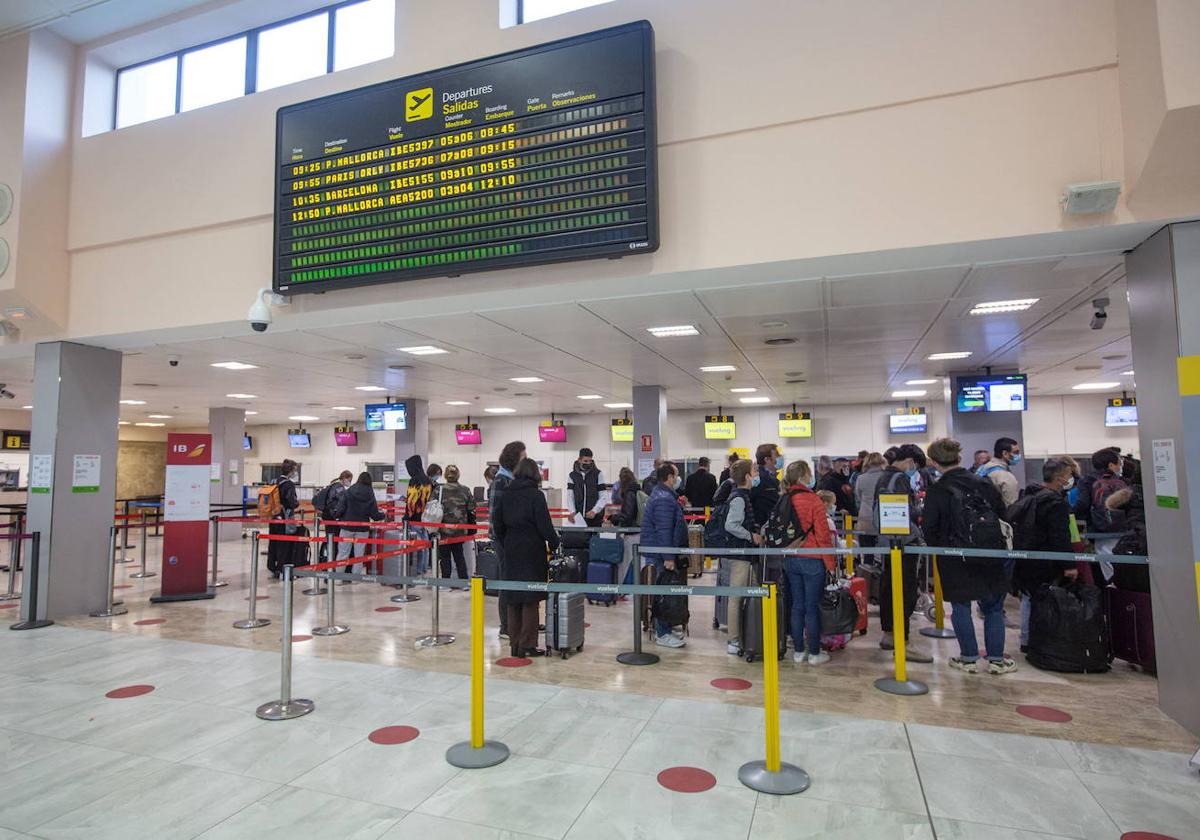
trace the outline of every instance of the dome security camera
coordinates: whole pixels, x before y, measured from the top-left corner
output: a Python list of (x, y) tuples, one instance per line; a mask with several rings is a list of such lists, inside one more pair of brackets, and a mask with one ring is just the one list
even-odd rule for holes
[(170, 367), (178, 367), (180, 363), (180, 358), (175, 355), (171, 355), (167, 357), (167, 361)]
[(273, 320), (271, 306), (278, 306), (287, 305), (289, 301), (284, 296), (274, 293), (271, 289), (263, 288), (258, 291), (255, 300), (248, 311), (247, 318), (253, 330), (260, 333), (267, 331)]

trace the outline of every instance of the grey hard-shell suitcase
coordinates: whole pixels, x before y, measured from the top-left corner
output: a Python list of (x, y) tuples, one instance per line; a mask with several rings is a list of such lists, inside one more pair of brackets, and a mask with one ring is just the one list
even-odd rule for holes
[[(765, 655), (763, 648), (763, 626), (762, 619), (763, 599), (755, 597), (747, 597), (741, 599), (741, 649), (746, 661), (751, 663)], [(777, 655), (778, 659), (785, 659), (787, 640), (787, 608), (781, 593), (776, 597)], [(757, 585), (762, 577), (761, 562), (754, 561), (750, 586)], [(769, 571), (767, 580), (771, 580), (771, 575), (779, 573)]]
[(583, 650), (584, 640), (585, 595), (581, 593), (551, 593), (547, 601), (545, 624), (545, 639), (547, 649), (560, 652), (562, 658), (567, 658), (570, 652), (577, 652)]
[[(396, 577), (403, 576), (406, 562), (411, 570), (412, 554), (407, 555), (394, 555), (382, 558), (381, 574), (390, 577)], [(398, 550), (403, 547), (398, 545), (385, 543), (381, 545), (368, 544), (366, 548), (366, 554), (385, 553)], [(403, 539), (402, 530), (383, 530), (381, 538), (385, 540), (398, 540)], [(375, 532), (357, 532), (349, 535), (360, 537), (365, 537)]]
[[(714, 609), (713, 628), (717, 629), (723, 626), (728, 626), (728, 615), (729, 601), (727, 596), (715, 596)], [(717, 586), (725, 587), (730, 585), (730, 560), (725, 557), (720, 557), (718, 563)]]

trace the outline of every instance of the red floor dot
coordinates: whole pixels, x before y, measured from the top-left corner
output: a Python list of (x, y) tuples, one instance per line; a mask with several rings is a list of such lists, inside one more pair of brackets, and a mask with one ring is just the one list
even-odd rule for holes
[(1177, 838), (1162, 834), (1151, 832), (1133, 831), (1135, 832), (1127, 832), (1122, 834), (1120, 840), (1177, 840)]
[(715, 688), (727, 691), (743, 691), (752, 688), (752, 682), (738, 678), (719, 678), (711, 681), (710, 685)]
[(697, 793), (706, 791), (716, 786), (716, 778), (709, 772), (699, 768), (689, 767), (673, 767), (662, 771), (658, 774), (657, 779), (660, 785), (669, 790), (684, 793)]
[[(257, 595), (256, 600), (260, 601), (269, 599), (270, 596), (266, 595)], [(249, 601), (249, 596), (247, 596), (242, 599)]]
[(585, 622), (584, 625), (584, 629), (589, 628), (592, 626), (589, 622)]
[(115, 589), (124, 589), (133, 588), (133, 584), (117, 584), (112, 587)]
[(505, 657), (496, 661), (496, 665), (501, 667), (512, 668), (523, 667), (532, 664), (532, 659), (521, 657)]
[(1016, 708), (1017, 713), (1032, 719), (1045, 722), (1064, 723), (1069, 722), (1073, 719), (1071, 715), (1061, 710), (1052, 707), (1033, 705), (1021, 705)]
[(372, 731), (369, 736), (369, 740), (373, 743), (381, 745), (396, 745), (406, 743), (417, 738), (420, 733), (417, 728), (409, 726), (389, 726)]
[(17, 609), (20, 605), (19, 601), (14, 603), (4, 604), (0, 604), (0, 609)]
[(154, 618), (148, 619), (139, 620), (134, 622), (134, 626), (146, 626), (157, 625), (166, 623), (166, 619), (158, 618)]
[(110, 699), (124, 699), (141, 696), (154, 691), (155, 687), (151, 685), (142, 684), (117, 688), (111, 691), (107, 692), (105, 696)]
[(375, 608), (375, 611), (381, 613), (388, 613), (401, 611), (401, 607), (395, 606), (382, 606)]
[(299, 642), (305, 642), (311, 640), (314, 636), (307, 634), (293, 634), (290, 640), (294, 643)]

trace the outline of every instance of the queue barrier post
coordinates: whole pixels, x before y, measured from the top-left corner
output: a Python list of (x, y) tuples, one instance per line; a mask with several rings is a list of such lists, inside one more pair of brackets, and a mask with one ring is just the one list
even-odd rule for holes
[(28, 618), (10, 626), (10, 630), (18, 631), (42, 628), (54, 624), (53, 620), (37, 619), (40, 560), (40, 547), (41, 533), (36, 531), (30, 535), (31, 545), (28, 562), (25, 568), (26, 578), (23, 582), (22, 589), (28, 592), (29, 597), (27, 611)]
[(282, 583), (283, 599), (281, 625), (282, 629), (281, 666), (281, 684), (280, 699), (263, 704), (257, 708), (256, 714), (260, 719), (273, 721), (288, 720), (304, 716), (315, 710), (315, 703), (311, 700), (291, 697), (292, 638), (293, 620), (293, 567), (286, 564), (283, 568), (283, 579)]
[[(259, 531), (253, 531), (251, 537), (250, 585), (249, 590), (249, 613), (247, 619), (234, 622), (232, 626), (237, 629), (254, 629), (270, 625), (270, 620), (257, 617), (257, 598), (259, 554)], [(285, 589), (285, 597), (290, 599), (291, 590), (290, 583)], [(289, 653), (290, 651), (290, 630), (288, 636)], [(285, 571), (292, 567), (284, 566)]]
[(219, 516), (211, 516), (212, 528), (212, 540), (211, 565), (210, 588), (216, 589), (216, 588), (228, 586), (228, 581), (218, 580), (218, 564), (220, 529)]
[(854, 517), (849, 514), (845, 514), (844, 519), (844, 525), (846, 546), (850, 551), (846, 556), (846, 565), (847, 575), (851, 577), (854, 575), (855, 567), (855, 563), (853, 550), (855, 541), (853, 531)]
[[(410, 603), (420, 600), (421, 596), (410, 592), (407, 580), (402, 586), (399, 594), (391, 596), (390, 601), (397, 603)], [(410, 565), (411, 553), (406, 552), (401, 555), (402, 559), (402, 576), (407, 579), (410, 574)], [(402, 540), (409, 540), (409, 526), (408, 522), (404, 522), (402, 528)]]
[(808, 773), (796, 765), (782, 762), (780, 744), (778, 658), (774, 653), (778, 648), (777, 603), (776, 584), (770, 582), (766, 585), (767, 595), (761, 599), (763, 639), (764, 707), (765, 759), (748, 762), (739, 768), (738, 778), (745, 786), (760, 792), (777, 795), (790, 795), (800, 793), (808, 789), (811, 783)]
[[(344, 624), (340, 625), (335, 620), (335, 594), (336, 586), (331, 572), (326, 578), (327, 602), (327, 617), (325, 626), (312, 627), (312, 634), (322, 636), (331, 636), (340, 635), (350, 631), (350, 627)], [(327, 558), (331, 561), (335, 558), (334, 551), (335, 547), (334, 536), (326, 532)], [(347, 570), (353, 570), (351, 565)], [(364, 573), (366, 568), (364, 563)]]
[(470, 630), (471, 680), (470, 686), (471, 718), (470, 740), (453, 745), (446, 751), (446, 761), (453, 766), (465, 769), (478, 769), (495, 766), (505, 761), (509, 756), (509, 748), (501, 742), (484, 740), (484, 578), (475, 574), (470, 580)]
[[(326, 594), (328, 588), (322, 587), (322, 579), (318, 577), (313, 577), (309, 588), (301, 591), (306, 595), (311, 596), (317, 596)], [(312, 537), (318, 536), (319, 526), (318, 514), (314, 510)], [(306, 543), (305, 548), (311, 552), (311, 543)], [(332, 579), (329, 579), (329, 586), (333, 586)], [(331, 560), (336, 559), (331, 554), (328, 559)]]
[(146, 514), (143, 509), (141, 516), (141, 531), (139, 547), (140, 555), (140, 571), (129, 575), (130, 578), (139, 579), (143, 579), (156, 576), (156, 573), (147, 570), (147, 519)]
[(16, 518), (15, 533), (11, 533), (10, 558), (9, 563), (7, 589), (5, 593), (0, 595), (0, 602), (18, 600), (22, 599), (21, 593), (15, 593), (15, 582), (21, 566), (21, 555), (22, 529), (20, 523), (20, 514)]
[(928, 693), (928, 686), (922, 682), (908, 679), (907, 673), (906, 650), (907, 641), (905, 627), (902, 560), (903, 556), (901, 543), (893, 539), (890, 552), (890, 574), (892, 590), (893, 637), (894, 647), (894, 677), (879, 678), (873, 683), (876, 688), (886, 693), (904, 696), (914, 696)]
[[(428, 647), (434, 647), (452, 644), (457, 638), (451, 634), (441, 634), (439, 625), (440, 617), (440, 587), (433, 584), (432, 625), (430, 634), (418, 638), (413, 645), (418, 649)], [(436, 564), (439, 560), (439, 551), (440, 535), (436, 532), (432, 535), (431, 562)]]
[[(616, 659), (619, 663), (634, 666), (641, 666), (657, 664), (660, 660), (659, 656), (642, 650), (642, 594), (634, 593), (632, 597), (633, 617), (633, 650), (618, 654)], [(640, 557), (640, 546), (636, 543), (633, 547), (632, 565), (640, 573), (641, 566)]]
[(110, 528), (108, 559), (107, 588), (106, 606), (104, 610), (90, 612), (91, 617), (113, 617), (128, 613), (122, 601), (114, 600), (115, 570), (117, 543), (119, 528), (113, 524)]
[(921, 627), (920, 633), (926, 637), (945, 639), (955, 638), (955, 632), (945, 627), (945, 617), (944, 602), (937, 555), (931, 555), (931, 561), (933, 582), (934, 616), (935, 627)]

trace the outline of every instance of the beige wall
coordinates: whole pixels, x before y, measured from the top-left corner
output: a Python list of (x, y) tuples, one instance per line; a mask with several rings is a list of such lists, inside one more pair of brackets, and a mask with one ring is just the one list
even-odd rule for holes
[(116, 495), (117, 499), (126, 499), (141, 496), (155, 496), (163, 493), (165, 479), (166, 445), (162, 442), (120, 440), (118, 444), (118, 453)]

